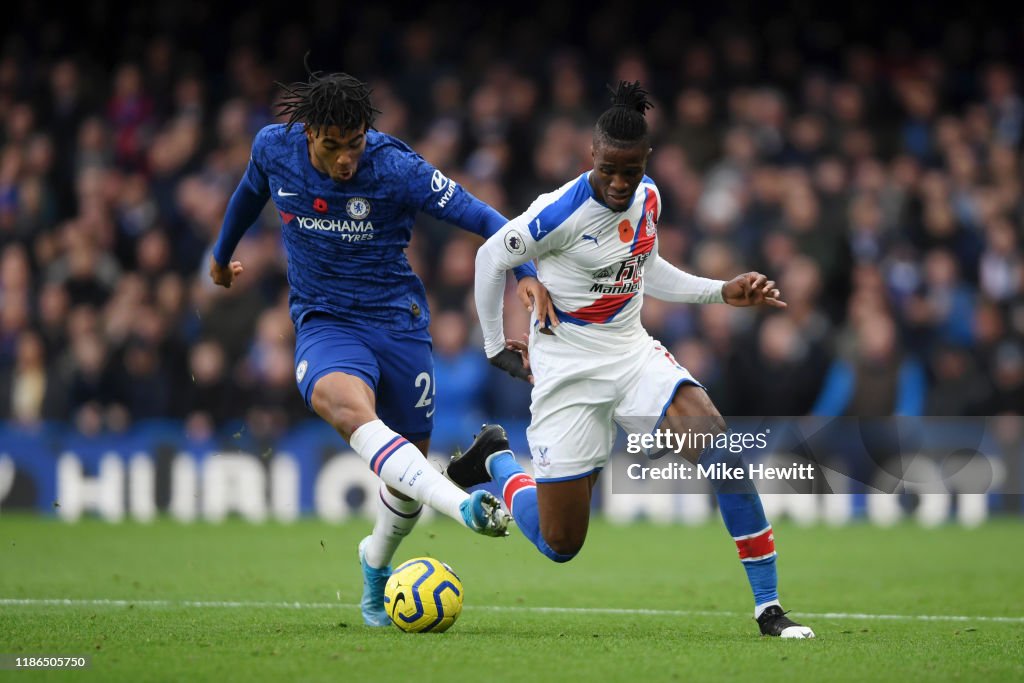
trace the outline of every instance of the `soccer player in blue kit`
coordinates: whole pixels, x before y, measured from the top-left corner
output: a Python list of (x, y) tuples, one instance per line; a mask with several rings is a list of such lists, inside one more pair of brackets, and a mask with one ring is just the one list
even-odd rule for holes
[[(244, 232), (255, 222), (269, 197), (279, 212), (288, 264), (290, 314), (296, 329), (296, 381), (307, 406), (336, 429), (381, 479), (374, 530), (358, 547), (364, 578), (362, 614), (368, 626), (388, 625), (382, 594), (395, 550), (414, 525), (425, 503), (481, 534), (505, 537), (509, 518), (493, 495), (479, 490), (470, 496), (426, 462), (434, 414), (434, 380), (428, 309), (424, 288), (403, 253), (409, 242), (416, 213), (421, 211), (487, 238), (506, 224), (505, 218), (437, 170), (400, 140), (373, 129), (375, 114), (368, 85), (347, 74), (310, 72), (308, 81), (288, 85), (280, 108), (288, 123), (267, 126), (256, 134), (247, 170), (229, 202), (209, 268), (214, 283), (228, 288), (243, 271), (243, 264), (230, 258)], [(535, 268), (530, 263), (517, 270), (520, 299), (546, 308), (546, 292), (537, 280)]]

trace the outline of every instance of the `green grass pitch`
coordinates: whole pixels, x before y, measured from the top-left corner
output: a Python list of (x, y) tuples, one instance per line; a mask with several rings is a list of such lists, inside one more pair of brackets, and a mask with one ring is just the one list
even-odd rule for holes
[(776, 531), (783, 604), (818, 633), (815, 641), (761, 639), (752, 618), (750, 593), (733, 545), (720, 524), (695, 527), (594, 523), (582, 554), (566, 566), (544, 560), (516, 530), (508, 540), (477, 537), (444, 519), (422, 525), (400, 548), (396, 561), (427, 554), (449, 562), (464, 581), (466, 607), (457, 624), (446, 634), (411, 635), (363, 626), (357, 608), (361, 587), (355, 548), (370, 523), (358, 520), (338, 526), (310, 520), (291, 525), (136, 523), (110, 525), (92, 520), (69, 525), (54, 520), (0, 515), (0, 653), (91, 655), (91, 668), (84, 671), (0, 671), (0, 680), (195, 681), (525, 681), (745, 680), (763, 682), (911, 680), (1024, 681), (1024, 523), (998, 520), (973, 531), (951, 526), (928, 530), (908, 524), (885, 530), (861, 524), (839, 528), (778, 525)]

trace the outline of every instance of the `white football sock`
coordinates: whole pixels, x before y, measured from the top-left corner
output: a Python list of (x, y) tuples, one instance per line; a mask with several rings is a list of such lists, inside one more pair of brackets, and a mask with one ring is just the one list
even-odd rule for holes
[(416, 447), (388, 427), (379, 419), (360, 426), (351, 436), (350, 445), (370, 466), (371, 470), (380, 477), (383, 482), (410, 498), (423, 503), (451, 517), (465, 525), (459, 505), (470, 496), (446, 478), (429, 463)]
[(392, 493), (382, 481), (376, 503), (377, 512), (375, 525), (369, 541), (364, 548), (366, 562), (371, 567), (382, 568), (389, 564), (403, 538), (409, 534), (419, 519), (422, 506), (418, 501), (399, 498)]

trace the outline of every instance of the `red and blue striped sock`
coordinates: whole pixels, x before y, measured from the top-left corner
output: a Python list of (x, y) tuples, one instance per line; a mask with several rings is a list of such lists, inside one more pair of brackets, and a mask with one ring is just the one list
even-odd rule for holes
[(516, 460), (511, 451), (505, 451), (489, 456), (487, 467), (492, 479), (500, 485), (502, 498), (521, 531), (538, 549), (544, 555), (556, 562), (563, 563), (572, 559), (576, 554), (563, 554), (555, 552), (547, 543), (541, 534), (537, 498), (537, 488), (535, 480), (526, 473)]
[[(764, 512), (760, 497), (752, 481), (745, 477), (740, 479), (723, 481), (711, 480), (720, 512), (727, 529), (735, 541), (754, 596), (755, 606), (761, 607), (778, 600), (778, 583), (773, 532)], [(703, 465), (725, 463), (729, 469), (742, 466), (742, 461), (738, 454), (730, 452), (727, 448), (712, 448), (702, 454), (699, 462)]]

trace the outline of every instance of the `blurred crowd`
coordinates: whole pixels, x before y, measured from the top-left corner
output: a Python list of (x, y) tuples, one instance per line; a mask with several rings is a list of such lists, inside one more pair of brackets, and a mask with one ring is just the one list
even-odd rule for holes
[[(246, 270), (229, 291), (210, 284), (206, 265), (228, 199), (247, 164), (253, 134), (276, 119), (277, 81), (301, 80), (306, 50), (313, 69), (348, 71), (372, 83), (379, 129), (404, 139), (429, 161), (509, 217), (589, 167), (591, 129), (607, 102), (606, 83), (639, 79), (652, 93), (653, 148), (647, 172), (661, 189), (660, 252), (688, 272), (725, 279), (754, 268), (777, 280), (789, 308), (774, 312), (644, 302), (644, 323), (708, 389), (723, 415), (977, 415), (1020, 414), (1024, 406), (1024, 156), (1024, 99), (1013, 35), (968, 22), (949, 25), (922, 48), (911, 34), (890, 31), (874, 42), (844, 38), (845, 24), (796, 15), (777, 21), (667, 13), (636, 43), (637, 24), (614, 9), (594, 9), (585, 23), (553, 6), (516, 20), (496, 8), (494, 17), (472, 18), (442, 4), (398, 25), (382, 9), (315, 2), (309, 15), (282, 21), (258, 10), (220, 15), (197, 1), (161, 2), (114, 17), (98, 17), (102, 2), (82, 16), (42, 17), (25, 2), (0, 47), (0, 419), (23, 424), (69, 420), (85, 432), (121, 430), (145, 418), (178, 417), (199, 437), (242, 424), (254, 433), (273, 435), (311, 416), (295, 388), (291, 326), (278, 218), (270, 206), (236, 251)], [(439, 430), (471, 429), (483, 420), (528, 417), (529, 389), (486, 366), (472, 303), (473, 259), (479, 238), (422, 216), (408, 253), (432, 300)], [(509, 290), (507, 332), (525, 332), (528, 318)]]

